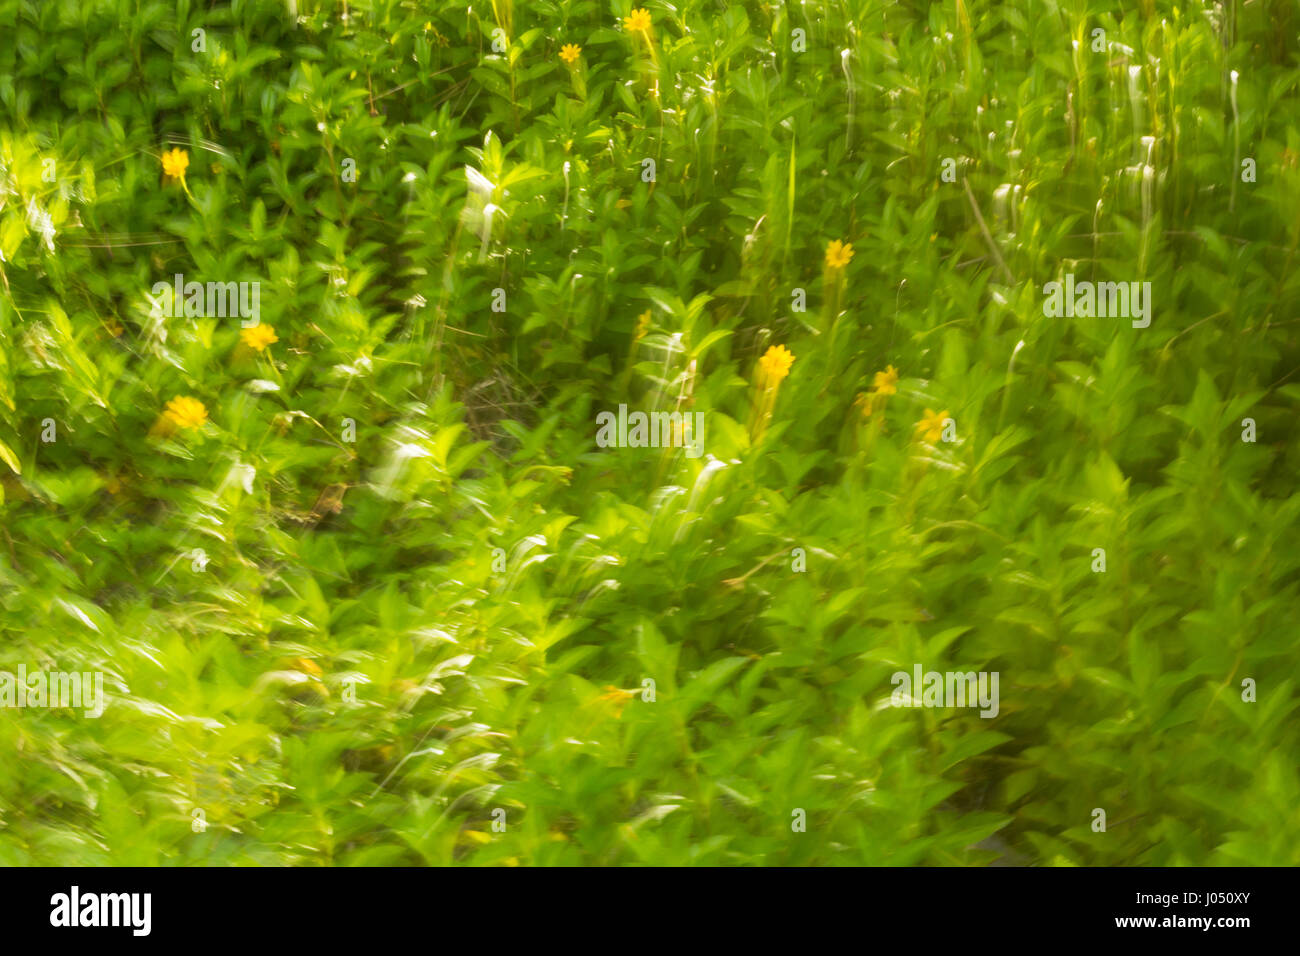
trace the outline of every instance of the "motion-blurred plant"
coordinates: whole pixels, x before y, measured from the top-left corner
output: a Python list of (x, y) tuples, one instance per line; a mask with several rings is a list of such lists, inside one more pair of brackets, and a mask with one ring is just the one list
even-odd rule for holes
[[(984, 5), (854, 0), (839, 4), (551, 2), (459, 6), (399, 2), (0, 2), (0, 669), (102, 673), (109, 705), (95, 721), (68, 707), (0, 708), (0, 864), (91, 864), (1104, 864), (1300, 864), (1296, 615), (1300, 562), (1297, 436), (1300, 207), (1297, 17), (1285, 0), (1204, 8), (1158, 0), (1120, 14), (1098, 0)], [(672, 448), (596, 448), (595, 413), (621, 405), (704, 415), (705, 457)], [(1152, 283), (1152, 322), (1044, 316), (1042, 285), (1064, 276)], [(925, 669), (1001, 674), (999, 713), (889, 706), (891, 673)], [(259, 318), (168, 310), (150, 291), (180, 274), (202, 283), (260, 282)]]

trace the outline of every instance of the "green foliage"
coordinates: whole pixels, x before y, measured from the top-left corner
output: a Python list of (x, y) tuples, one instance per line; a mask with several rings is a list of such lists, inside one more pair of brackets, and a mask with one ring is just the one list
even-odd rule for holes
[[(1287, 0), (1213, 6), (1146, 0), (1120, 15), (1100, 0), (742, 3), (648, 1), (652, 32), (628, 31), (629, 0), (463, 3), (285, 0), (0, 0), (0, 670), (102, 671), (111, 702), (98, 720), (68, 708), (0, 710), (0, 864), (973, 865), (992, 863), (1139, 865), (1300, 864), (1297, 614), (1300, 571), (1297, 308), (1300, 304), (1300, 18)], [(262, 352), (242, 342), (239, 317), (165, 317), (151, 288), (178, 273), (198, 282), (260, 281), (261, 319), (279, 338)], [(597, 448), (595, 414), (621, 405), (705, 414), (705, 458), (670, 449)], [(1043, 285), (1068, 273), (1093, 281), (1150, 281), (1154, 320), (1045, 317)], [(889, 707), (894, 671), (998, 671), (1001, 711)], [(758, 358), (779, 343), (796, 356), (767, 420), (755, 415)], [(202, 428), (170, 427), (164, 410), (178, 396), (203, 403)], [(924, 440), (915, 424), (938, 410), (955, 422), (957, 441)], [(187, 153), (185, 184), (162, 174), (162, 152)], [(847, 268), (826, 267), (830, 240), (853, 244)], [(858, 401), (888, 365), (901, 375), (889, 391)]]

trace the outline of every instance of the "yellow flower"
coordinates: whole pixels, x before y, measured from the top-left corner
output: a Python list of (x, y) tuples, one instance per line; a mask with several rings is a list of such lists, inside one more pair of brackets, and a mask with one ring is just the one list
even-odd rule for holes
[(624, 690), (611, 685), (605, 685), (606, 693), (600, 695), (600, 700), (611, 702), (616, 718), (621, 718), (622, 713), (628, 701), (635, 695), (635, 691)]
[(777, 386), (789, 373), (790, 368), (795, 359), (794, 355), (782, 345), (777, 345), (769, 348), (759, 361), (759, 385), (764, 388), (771, 388)]
[(889, 395), (896, 394), (896, 384), (899, 378), (897, 370), (891, 365), (883, 371), (875, 373), (873, 384), (874, 389), (881, 395)]
[(306, 658), (298, 658), (290, 662), (293, 669), (318, 677), (322, 675), (322, 669), (313, 661)]
[(848, 265), (855, 252), (851, 245), (837, 239), (830, 241), (827, 247), (825, 258), (827, 267), (831, 269), (839, 269)]
[(642, 7), (631, 11), (629, 15), (624, 18), (624, 26), (627, 31), (634, 31), (648, 32), (651, 30), (652, 22), (650, 13)]
[(650, 310), (647, 310), (639, 316), (634, 337), (634, 341), (643, 337), (647, 332), (650, 325), (652, 316)]
[(854, 405), (861, 408), (861, 417), (865, 420), (870, 418), (873, 413), (874, 407), (873, 397), (865, 392), (859, 392), (855, 398)]
[(164, 151), (161, 158), (164, 175), (170, 178), (183, 180), (189, 164), (188, 152), (177, 148), (168, 151)]
[(263, 351), (271, 344), (279, 340), (271, 326), (259, 323), (258, 325), (241, 329), (240, 338), (245, 345), (259, 352)]
[(581, 47), (575, 44), (570, 43), (562, 47), (559, 54), (560, 58), (566, 63), (571, 65), (577, 61), (581, 52)]
[(926, 407), (924, 417), (916, 426), (918, 431), (926, 441), (934, 442), (941, 437), (945, 421), (950, 417), (948, 410), (936, 412)]
[(756, 444), (762, 439), (775, 406), (781, 381), (788, 375), (796, 356), (782, 345), (771, 346), (758, 361), (755, 382), (756, 387), (751, 408), (750, 430), (752, 443)]
[(189, 397), (176, 397), (167, 404), (166, 408), (165, 417), (178, 427), (196, 429), (201, 427), (207, 419), (207, 411), (203, 404), (196, 399)]

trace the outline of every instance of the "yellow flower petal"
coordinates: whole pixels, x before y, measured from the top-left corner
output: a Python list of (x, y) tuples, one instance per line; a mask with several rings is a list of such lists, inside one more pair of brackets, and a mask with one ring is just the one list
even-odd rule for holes
[(627, 31), (634, 31), (649, 32), (652, 27), (652, 19), (650, 13), (643, 8), (638, 8), (631, 11), (628, 16), (624, 18), (624, 26)]
[(782, 345), (777, 345), (769, 348), (759, 361), (759, 374), (758, 381), (761, 387), (766, 388), (776, 387), (787, 375), (796, 357)]
[(891, 364), (883, 371), (875, 373), (873, 382), (873, 386), (878, 393), (884, 395), (889, 395), (896, 394), (896, 386), (899, 376), (897, 371)]
[(206, 409), (200, 401), (191, 397), (178, 397), (167, 403), (164, 415), (171, 423), (178, 427), (192, 429), (201, 428), (208, 418)]
[(264, 351), (270, 344), (279, 341), (273, 328), (268, 325), (259, 323), (258, 325), (241, 329), (240, 338), (245, 345), (259, 352)]
[(839, 269), (848, 265), (854, 253), (852, 246), (839, 239), (829, 241), (825, 257), (827, 267), (831, 269)]
[(942, 435), (944, 424), (950, 417), (949, 410), (944, 410), (936, 412), (926, 407), (924, 417), (917, 425), (917, 429), (925, 440), (932, 443), (938, 440)]
[(177, 148), (168, 151), (164, 151), (161, 158), (164, 175), (170, 178), (183, 179), (189, 164), (188, 152)]

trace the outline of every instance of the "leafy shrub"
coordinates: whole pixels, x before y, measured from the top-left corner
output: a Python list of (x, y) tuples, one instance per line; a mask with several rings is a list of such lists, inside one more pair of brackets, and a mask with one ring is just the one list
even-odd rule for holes
[[(1147, 0), (1120, 16), (1098, 2), (648, 3), (649, 30), (626, 0), (497, 0), (468, 8), (406, 2), (0, 1), (0, 491), (0, 668), (103, 672), (111, 703), (97, 721), (67, 708), (0, 710), (0, 863), (11, 864), (1142, 864), (1300, 863), (1297, 697), (1297, 322), (1300, 179), (1296, 13), (1284, 0), (1206, 7)], [(596, 414), (620, 406), (704, 414), (706, 455), (596, 445)], [(892, 673), (914, 667), (1001, 674), (1001, 711), (890, 708)], [(1150, 281), (1154, 321), (1045, 316), (1043, 285), (1068, 273), (1095, 281)], [(232, 317), (170, 317), (151, 289), (178, 274), (199, 282), (259, 281), (263, 339)], [(786, 378), (758, 366), (773, 345), (795, 356)]]

